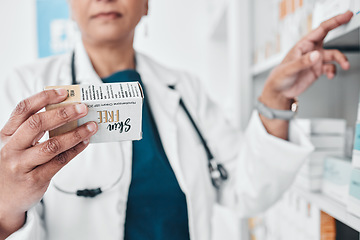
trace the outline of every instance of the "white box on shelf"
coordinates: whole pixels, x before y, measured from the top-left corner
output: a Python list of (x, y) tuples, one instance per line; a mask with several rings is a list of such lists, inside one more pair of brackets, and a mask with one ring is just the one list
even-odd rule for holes
[(321, 149), (323, 150), (328, 149), (332, 149), (336, 150), (344, 151), (345, 145), (345, 136), (343, 135), (312, 135), (311, 137), (310, 135), (310, 140), (316, 149)]
[[(360, 125), (359, 121), (356, 125), (356, 127), (354, 139), (354, 143), (352, 159), (352, 165), (356, 168), (360, 168)], [(358, 111), (358, 118), (360, 113), (360, 108)]]
[(299, 172), (299, 174), (305, 177), (310, 178), (317, 178), (322, 177), (323, 173), (323, 165), (316, 165), (304, 164), (301, 168)]
[(353, 0), (352, 6), (352, 10), (354, 13), (355, 14), (360, 14), (360, 1), (358, 0)]
[(302, 189), (307, 190), (313, 192), (317, 192), (321, 191), (322, 185), (322, 177), (312, 178), (308, 178), (303, 176), (299, 174), (296, 178), (294, 184), (298, 187)]
[(344, 119), (319, 118), (314, 118), (312, 119), (297, 119), (295, 120), (298, 125), (299, 126), (303, 129), (308, 136), (315, 135), (344, 135), (346, 132), (346, 120)]
[(310, 154), (306, 161), (306, 164), (313, 165), (319, 165), (323, 166), (324, 162), (324, 159), (328, 156), (343, 156), (345, 151), (339, 150), (325, 149), (327, 150), (318, 150)]
[(324, 165), (324, 170), (322, 188), (322, 192), (326, 195), (335, 200), (345, 205), (346, 205), (347, 201), (347, 194), (349, 191), (349, 186), (352, 167), (351, 164), (351, 159), (343, 157), (344, 158), (338, 157), (326, 157)]
[(360, 151), (355, 149), (353, 150), (352, 161), (352, 166), (355, 168), (359, 168), (360, 170)]
[(357, 169), (353, 168), (351, 173), (351, 177), (349, 189), (349, 193), (347, 205), (347, 211), (354, 215), (358, 217), (360, 217), (360, 169)]
[(321, 23), (322, 22), (328, 19), (344, 12), (347, 10), (351, 9), (352, 5), (352, 0), (325, 0), (323, 1), (318, 1), (316, 2), (313, 14), (313, 28), (314, 28), (318, 27)]

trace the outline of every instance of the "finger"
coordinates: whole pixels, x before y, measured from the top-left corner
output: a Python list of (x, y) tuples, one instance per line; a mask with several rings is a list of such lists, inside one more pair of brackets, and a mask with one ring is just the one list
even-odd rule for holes
[(35, 182), (39, 184), (44, 183), (42, 184), (48, 183), (57, 172), (69, 162), (86, 148), (89, 144), (89, 140), (88, 139), (79, 143), (73, 147), (62, 153), (58, 155), (53, 158), (48, 162), (47, 163), (37, 167), (31, 173)]
[(45, 135), (46, 132), (44, 131), (45, 132), (40, 132), (34, 139), (32, 144), (33, 146), (37, 144), (41, 138)]
[(306, 54), (301, 57), (286, 64), (284, 64), (280, 71), (282, 71), (285, 76), (288, 77), (298, 73), (303, 70), (307, 69), (313, 66), (317, 63), (321, 62), (321, 56), (319, 51), (314, 51)]
[(343, 53), (338, 50), (324, 50), (323, 54), (324, 58), (324, 61), (327, 62), (335, 61), (343, 68), (341, 69), (347, 70), (350, 68), (350, 64), (347, 58)]
[(26, 151), (26, 155), (30, 156), (26, 162), (26, 168), (30, 171), (36, 167), (36, 166), (44, 164), (53, 158), (59, 155), (83, 141), (88, 139), (96, 133), (97, 129), (97, 124), (94, 122), (89, 122), (71, 131), (58, 136), (52, 138), (31, 148)]
[(326, 75), (328, 79), (333, 79), (335, 77), (336, 73), (336, 66), (333, 64), (324, 64), (323, 67), (323, 74), (325, 74)]
[(25, 149), (33, 145), (37, 135), (43, 132), (54, 129), (64, 124), (78, 119), (85, 116), (87, 114), (88, 110), (85, 104), (75, 104), (73, 105), (69, 105), (64, 107), (60, 107), (49, 111), (43, 112), (38, 113), (31, 116), (18, 128), (9, 141), (9, 143), (14, 143), (14, 149)]
[(24, 100), (19, 103), (11, 114), (10, 118), (1, 131), (1, 133), (7, 136), (11, 136), (20, 126), (23, 123), (32, 115), (48, 105), (58, 103), (66, 99), (67, 95), (67, 91), (64, 89), (53, 89), (49, 90), (46, 90), (39, 93)]
[(330, 31), (340, 26), (349, 22), (353, 16), (353, 13), (350, 11), (348, 11), (344, 13), (336, 16), (328, 20), (321, 23), (319, 27), (314, 30), (305, 37), (307, 39), (314, 42), (319, 42), (323, 40), (327, 35)]

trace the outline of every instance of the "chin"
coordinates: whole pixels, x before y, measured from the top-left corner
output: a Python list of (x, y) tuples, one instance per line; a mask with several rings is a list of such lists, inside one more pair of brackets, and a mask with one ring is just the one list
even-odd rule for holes
[(89, 35), (91, 40), (97, 43), (104, 43), (119, 42), (123, 42), (121, 41), (132, 39), (134, 34), (134, 30), (130, 29), (123, 28), (118, 26), (100, 26), (102, 27), (97, 27), (96, 31), (93, 30)]

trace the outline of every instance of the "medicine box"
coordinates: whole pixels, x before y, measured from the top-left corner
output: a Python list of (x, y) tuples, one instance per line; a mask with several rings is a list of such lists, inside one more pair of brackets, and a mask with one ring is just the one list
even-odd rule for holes
[(79, 103), (83, 103), (87, 105), (88, 109), (88, 114), (84, 117), (76, 121), (71, 122), (49, 132), (50, 137), (56, 136), (74, 129), (83, 124), (90, 121), (95, 121), (98, 125), (98, 130), (96, 134), (90, 138), (90, 142), (95, 143), (134, 140), (140, 140), (142, 137), (142, 116), (143, 92), (139, 82), (123, 82), (125, 83), (94, 84), (80, 85), (58, 86), (47, 87), (44, 89), (65, 88), (68, 92), (68, 98), (64, 101), (58, 104), (50, 105), (46, 107), (47, 111), (70, 104)]
[(345, 205), (346, 205), (347, 201), (347, 194), (349, 191), (349, 186), (352, 167), (351, 164), (351, 159), (343, 157), (326, 157), (324, 165), (323, 181), (322, 188), (322, 192), (326, 195), (335, 200)]
[(336, 149), (340, 151), (344, 151), (345, 145), (345, 136), (343, 135), (311, 135), (310, 138), (310, 140), (316, 149)]
[(323, 175), (323, 165), (314, 165), (304, 164), (301, 168), (299, 174), (305, 177), (311, 178), (315, 178), (320, 177)]
[(347, 208), (348, 212), (352, 213), (352, 214), (357, 216), (360, 217), (360, 169), (357, 169), (353, 168), (351, 174), (350, 184), (349, 189), (349, 195), (347, 204)]
[(309, 155), (306, 161), (306, 164), (313, 165), (321, 165), (323, 168), (325, 158), (328, 156), (342, 156), (344, 155), (344, 151), (342, 150), (335, 150), (329, 149), (326, 149), (322, 150), (317, 150)]
[(294, 184), (298, 187), (302, 189), (307, 190), (313, 192), (317, 192), (321, 191), (322, 183), (322, 177), (310, 178), (307, 177), (300, 174), (298, 174), (295, 179), (295, 180)]
[[(360, 168), (360, 123), (357, 123), (356, 126), (355, 134), (354, 139), (354, 145), (352, 159), (352, 163), (355, 168)], [(359, 111), (358, 114), (360, 114), (360, 109), (357, 111)]]
[(313, 135), (344, 135), (346, 131), (346, 120), (342, 119), (320, 118), (316, 118), (312, 119), (295, 119), (296, 123), (308, 136)]

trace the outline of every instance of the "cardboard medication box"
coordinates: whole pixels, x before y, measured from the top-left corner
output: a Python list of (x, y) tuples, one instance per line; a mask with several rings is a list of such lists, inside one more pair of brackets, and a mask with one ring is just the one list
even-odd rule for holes
[[(356, 127), (354, 139), (354, 143), (352, 159), (352, 163), (355, 168), (360, 168), (360, 123), (359, 121), (356, 125)], [(360, 109), (359, 107), (358, 114), (359, 116), (360, 114)], [(360, 118), (360, 116), (357, 117)]]
[(315, 135), (345, 135), (346, 129), (346, 120), (342, 119), (322, 118), (315, 118), (311, 119), (297, 119), (295, 120), (297, 124), (301, 127), (308, 136)]
[(70, 104), (79, 103), (83, 103), (87, 105), (88, 109), (88, 114), (79, 120), (68, 123), (54, 130), (50, 131), (50, 137), (56, 136), (66, 132), (70, 131), (83, 124), (90, 121), (95, 121), (98, 125), (98, 131), (95, 135), (91, 137), (90, 142), (95, 143), (134, 140), (140, 140), (142, 137), (142, 116), (143, 92), (139, 82), (125, 82), (121, 83), (113, 83), (93, 85), (94, 84), (82, 85), (56, 86), (44, 88), (46, 89), (63, 88), (68, 91), (68, 98), (64, 101), (60, 103), (47, 106), (46, 111)]
[(348, 200), (347, 207), (348, 212), (352, 213), (352, 214), (357, 216), (360, 217), (360, 170), (358, 169), (353, 168), (351, 174), (351, 178), (349, 190), (349, 196)]
[(350, 179), (351, 173), (352, 168), (350, 159), (342, 157), (327, 157), (325, 161), (324, 166), (323, 184), (322, 189), (323, 193), (337, 201), (345, 205), (347, 204), (347, 197), (349, 190)]

